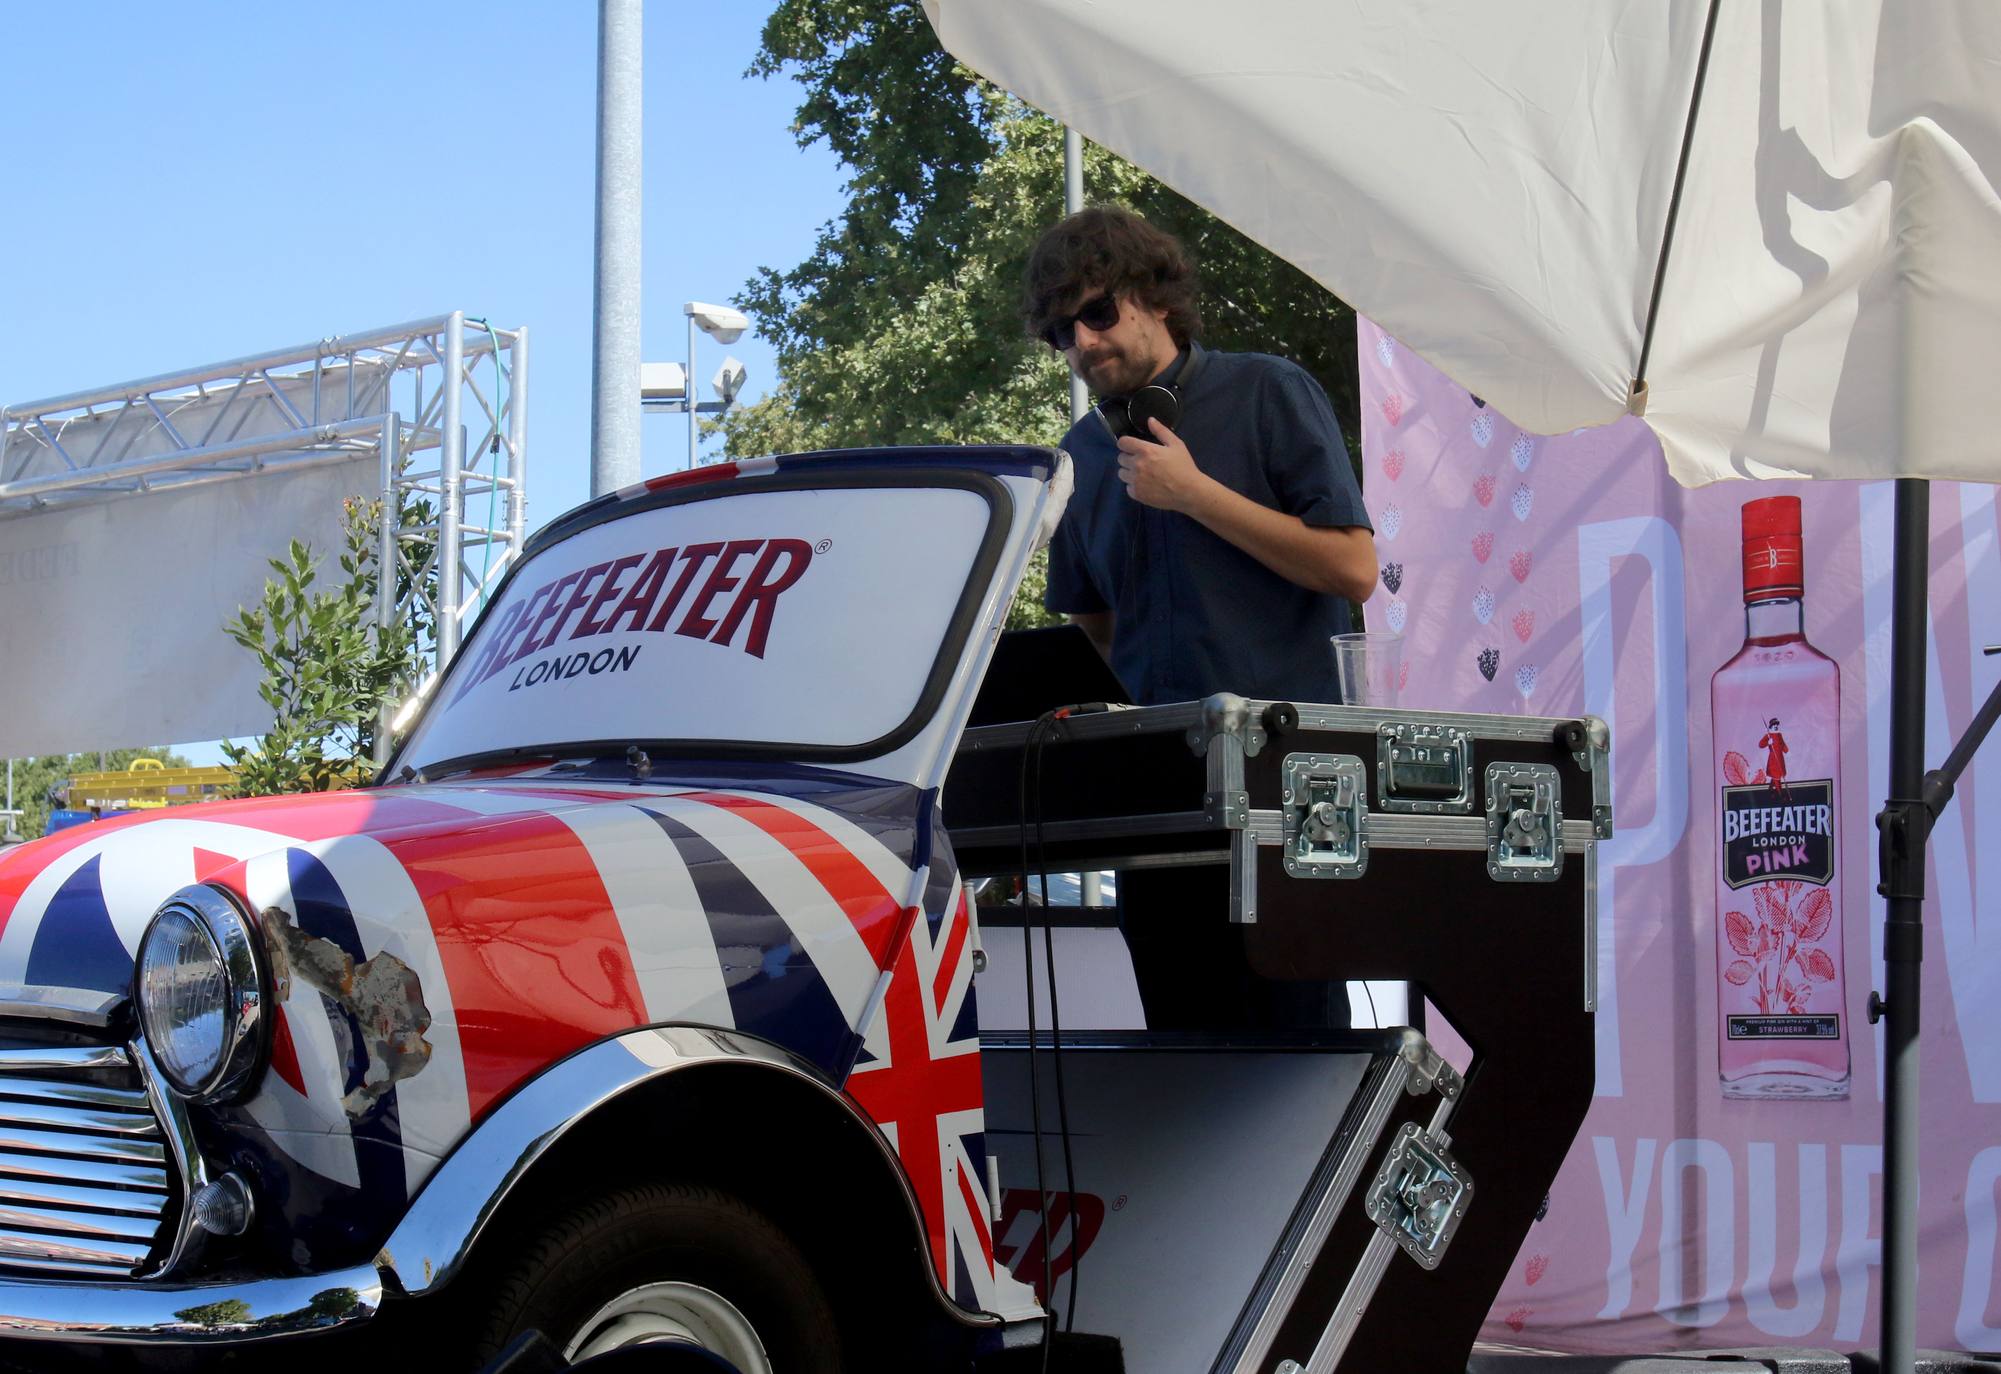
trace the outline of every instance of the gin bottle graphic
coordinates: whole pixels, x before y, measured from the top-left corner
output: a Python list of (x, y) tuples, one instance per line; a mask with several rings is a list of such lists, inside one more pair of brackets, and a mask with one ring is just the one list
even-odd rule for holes
[(1799, 498), (1781, 496), (1751, 501), (1742, 506), (1745, 642), (1712, 677), (1712, 718), (1716, 768), (1718, 860), (1716, 921), (1720, 1075), (1724, 1097), (1847, 1097), (1850, 1079), (1850, 1038), (1845, 993), (1838, 840), (1840, 666), (1808, 643), (1803, 632), (1803, 563)]

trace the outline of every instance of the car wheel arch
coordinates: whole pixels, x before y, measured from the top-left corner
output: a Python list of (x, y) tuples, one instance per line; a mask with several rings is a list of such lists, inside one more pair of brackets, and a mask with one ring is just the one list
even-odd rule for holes
[(714, 1028), (663, 1025), (608, 1038), (549, 1067), (488, 1114), (439, 1167), (384, 1247), (381, 1259), (389, 1292), (410, 1297), (446, 1289), (460, 1272), (570, 1200), (628, 1180), (669, 1177), (724, 1187), (783, 1223), (837, 1288), (865, 1286), (873, 1308), (891, 1300), (938, 1324), (984, 1329), (997, 1319), (961, 1309), (948, 1298), (929, 1260), (924, 1221), (902, 1167), (884, 1137), (849, 1098), (825, 1082), (816, 1069), (770, 1041)]

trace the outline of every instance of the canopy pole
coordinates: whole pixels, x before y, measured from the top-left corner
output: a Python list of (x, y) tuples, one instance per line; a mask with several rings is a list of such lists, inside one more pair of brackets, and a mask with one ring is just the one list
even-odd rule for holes
[[(1084, 160), (1081, 136), (1076, 129), (1064, 126), (1065, 216), (1076, 214), (1084, 208)], [(1073, 374), (1069, 379), (1070, 419), (1072, 425), (1082, 419), (1090, 404), (1084, 382)], [(1097, 881), (1095, 874), (1087, 876), (1094, 885)]]
[(1924, 480), (1904, 478), (1896, 481), (1893, 590), (1889, 797), (1878, 817), (1881, 893), (1886, 899), (1884, 938), (1885, 996), (1870, 998), (1870, 1016), (1885, 1021), (1884, 1192), (1880, 1358), (1884, 1374), (1913, 1374), (1915, 1358), (1915, 1278), (1917, 1266), (1918, 1054), (1925, 857), (1933, 812), (1924, 799), (1926, 631), (1929, 558), (1929, 484)]
[(1673, 241), (1720, 4), (1720, 0), (1710, 0), (1679, 156), (1651, 291), (1641, 350), (1629, 396), (1629, 414), (1645, 415), (1648, 393), (1646, 377), (1668, 262)]

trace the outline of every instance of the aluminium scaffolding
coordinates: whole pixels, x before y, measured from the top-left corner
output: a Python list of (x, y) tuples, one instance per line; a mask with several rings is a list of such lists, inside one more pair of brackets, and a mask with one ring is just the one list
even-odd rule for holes
[[(525, 468), (528, 335), (455, 313), (0, 409), (0, 521), (84, 502), (115, 499), (378, 455), (382, 506), (377, 616), (385, 625), (400, 617), (430, 627), (435, 665), (443, 668), (469, 619), (521, 550), (525, 526)], [(469, 441), (468, 414), (481, 430)], [(425, 514), (405, 525), (412, 509)]]

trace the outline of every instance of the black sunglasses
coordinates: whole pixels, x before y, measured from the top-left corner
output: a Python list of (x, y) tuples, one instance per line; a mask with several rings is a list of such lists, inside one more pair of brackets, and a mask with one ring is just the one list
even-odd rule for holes
[(1120, 317), (1120, 307), (1117, 297), (1107, 292), (1082, 303), (1074, 314), (1049, 321), (1041, 329), (1040, 336), (1049, 346), (1060, 352), (1067, 351), (1075, 345), (1076, 324), (1081, 323), (1096, 332), (1103, 332), (1116, 325)]

